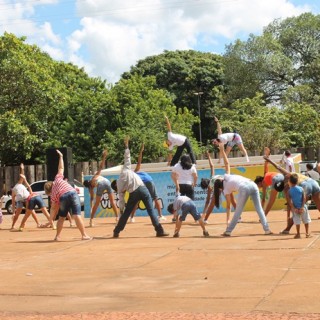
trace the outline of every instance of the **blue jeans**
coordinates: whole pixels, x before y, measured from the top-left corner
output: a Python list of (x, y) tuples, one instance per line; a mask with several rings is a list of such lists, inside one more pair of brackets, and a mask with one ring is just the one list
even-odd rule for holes
[(304, 190), (307, 197), (312, 196), (317, 193), (320, 192), (320, 188), (318, 184), (314, 179), (310, 178), (309, 178), (306, 180), (299, 184)]
[(197, 221), (201, 219), (201, 215), (198, 212), (195, 203), (191, 200), (189, 201), (184, 203), (181, 208), (182, 213), (181, 214), (179, 218), (180, 221), (185, 221), (187, 214), (190, 213), (196, 222)]
[(67, 217), (68, 212), (69, 212), (73, 215), (81, 215), (81, 205), (79, 196), (75, 190), (67, 192), (60, 196), (59, 216), (62, 217)]
[(34, 209), (36, 205), (41, 209), (41, 208), (45, 207), (43, 200), (41, 195), (39, 195), (32, 197), (29, 201), (28, 208), (29, 210), (33, 210)]
[(269, 231), (269, 226), (264, 213), (261, 203), (260, 199), (259, 190), (256, 184), (252, 180), (240, 186), (238, 193), (236, 208), (234, 215), (231, 221), (228, 225), (226, 231), (231, 233), (237, 224), (240, 217), (242, 213), (244, 207), (250, 195), (254, 205), (254, 206), (258, 214), (261, 223), (263, 227), (264, 231)]
[(148, 214), (155, 229), (158, 234), (163, 233), (163, 229), (161, 225), (158, 220), (157, 216), (153, 208), (153, 202), (150, 194), (147, 188), (143, 185), (138, 188), (134, 191), (129, 194), (129, 197), (124, 211), (121, 215), (119, 220), (113, 232), (117, 234), (124, 229), (128, 219), (131, 213), (134, 209), (136, 205), (139, 201), (142, 201), (146, 208)]

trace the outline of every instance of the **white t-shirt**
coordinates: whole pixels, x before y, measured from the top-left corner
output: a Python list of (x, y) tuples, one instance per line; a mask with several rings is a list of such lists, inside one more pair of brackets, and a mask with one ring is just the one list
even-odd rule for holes
[(242, 176), (238, 175), (234, 175), (226, 174), (224, 176), (223, 191), (224, 195), (227, 195), (232, 193), (238, 191), (240, 187), (242, 184), (250, 182), (251, 180)]
[(26, 187), (23, 184), (19, 183), (15, 185), (12, 190), (16, 195), (15, 200), (18, 201), (24, 201), (28, 198), (30, 194)]
[(181, 146), (185, 143), (186, 137), (182, 135), (173, 133), (170, 130), (168, 133), (168, 139), (172, 144), (167, 148), (170, 150), (172, 150), (174, 146)]
[(182, 205), (187, 202), (191, 201), (192, 200), (188, 197), (186, 196), (182, 196), (180, 195), (176, 197), (173, 203), (173, 207), (175, 211), (177, 211), (181, 210)]
[(172, 172), (176, 172), (178, 175), (178, 183), (181, 184), (188, 184), (192, 185), (194, 183), (194, 179), (193, 175), (196, 174), (197, 174), (196, 166), (193, 164), (191, 168), (188, 170), (183, 170), (183, 169), (180, 163), (178, 163), (172, 168)]
[(224, 144), (227, 144), (225, 143), (229, 142), (233, 141), (234, 137), (235, 134), (233, 133), (223, 133), (225, 134), (218, 135), (218, 139), (220, 139), (220, 142)]
[[(295, 172), (295, 169), (293, 159), (292, 157), (285, 157), (284, 155), (283, 160), (283, 161), (285, 165), (285, 169), (290, 172)], [(290, 169), (291, 167), (291, 171)]]

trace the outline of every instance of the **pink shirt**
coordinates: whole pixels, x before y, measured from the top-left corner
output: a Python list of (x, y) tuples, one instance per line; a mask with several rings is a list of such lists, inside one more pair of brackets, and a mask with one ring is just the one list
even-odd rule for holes
[(75, 190), (68, 182), (64, 180), (64, 176), (61, 174), (57, 174), (53, 183), (51, 195), (51, 201), (59, 204), (60, 202), (60, 197), (64, 194), (70, 191), (74, 191)]

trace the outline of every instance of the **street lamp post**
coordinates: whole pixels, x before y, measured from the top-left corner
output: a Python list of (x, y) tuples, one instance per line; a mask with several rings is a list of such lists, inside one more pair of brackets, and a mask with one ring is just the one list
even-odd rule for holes
[(200, 122), (199, 123), (199, 135), (200, 145), (202, 145), (202, 138), (201, 121), (201, 110), (200, 101), (201, 95), (204, 93), (200, 91), (201, 92), (197, 92), (193, 93), (197, 96), (198, 108), (198, 113)]

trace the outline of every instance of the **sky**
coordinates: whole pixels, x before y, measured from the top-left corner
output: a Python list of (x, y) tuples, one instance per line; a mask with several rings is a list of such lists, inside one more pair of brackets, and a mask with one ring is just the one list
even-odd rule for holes
[(35, 44), (57, 61), (71, 62), (79, 67), (83, 67), (88, 74), (93, 77), (99, 77), (109, 83), (114, 83), (118, 81), (122, 73), (127, 71), (140, 60), (149, 56), (161, 54), (165, 50), (194, 50), (221, 54), (225, 53), (225, 46), (238, 39), (246, 41), (250, 34), (260, 35), (264, 27), (276, 19), (284, 19), (288, 17), (297, 16), (305, 12), (320, 13), (320, 1), (310, 0), (116, 0), (0, 0), (0, 36), (7, 32), (12, 33), (19, 37), (25, 35), (27, 44)]

